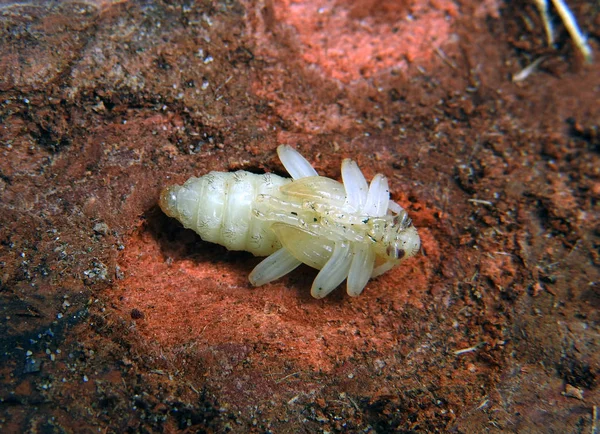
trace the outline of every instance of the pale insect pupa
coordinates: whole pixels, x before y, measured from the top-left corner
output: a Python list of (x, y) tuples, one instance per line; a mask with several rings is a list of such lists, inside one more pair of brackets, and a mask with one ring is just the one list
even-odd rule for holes
[(389, 199), (388, 180), (378, 173), (368, 185), (356, 162), (349, 159), (343, 161), (341, 170), (343, 183), (319, 175), (306, 159), (289, 146), (281, 145), (277, 150), (280, 160), (293, 179), (285, 178), (271, 173), (257, 174), (241, 171), (231, 173), (213, 172), (198, 178), (192, 177), (181, 186), (173, 186), (161, 191), (160, 206), (165, 213), (199, 234), (203, 240), (223, 245), (230, 250), (246, 250), (257, 256), (267, 256), (249, 275), (250, 282), (257, 287), (284, 276), (303, 263), (320, 270), (312, 285), (311, 295), (316, 298), (325, 297), (345, 279), (349, 296), (359, 296), (369, 279), (380, 275), (419, 251), (420, 239), (406, 211), (399, 205)]

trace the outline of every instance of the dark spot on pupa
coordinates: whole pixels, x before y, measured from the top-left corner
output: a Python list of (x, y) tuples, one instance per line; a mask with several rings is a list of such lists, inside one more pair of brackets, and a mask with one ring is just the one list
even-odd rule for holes
[(396, 259), (400, 259), (405, 256), (405, 251), (394, 246), (388, 246), (386, 249), (386, 254), (390, 257)]

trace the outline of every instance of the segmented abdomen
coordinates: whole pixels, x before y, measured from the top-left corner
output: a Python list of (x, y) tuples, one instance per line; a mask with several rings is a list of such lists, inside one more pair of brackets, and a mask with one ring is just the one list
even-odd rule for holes
[(258, 256), (267, 256), (281, 248), (281, 244), (270, 227), (271, 223), (257, 219), (251, 209), (258, 195), (277, 195), (280, 187), (292, 181), (270, 173), (259, 175), (243, 171), (238, 171), (233, 173), (212, 172), (199, 178), (192, 177), (181, 186), (174, 186), (161, 192), (160, 205), (166, 214), (177, 219), (187, 228), (194, 230), (206, 241), (220, 244), (231, 250), (246, 250)]

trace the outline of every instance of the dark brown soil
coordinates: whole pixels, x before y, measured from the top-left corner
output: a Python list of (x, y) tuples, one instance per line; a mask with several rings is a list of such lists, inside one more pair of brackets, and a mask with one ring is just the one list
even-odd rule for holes
[[(311, 432), (582, 432), (599, 431), (600, 333), (600, 69), (597, 62), (585, 63), (556, 16), (557, 44), (549, 48), (535, 2), (385, 0), (381, 1), (113, 2), (0, 3), (0, 432)], [(246, 277), (260, 259), (204, 242), (161, 213), (156, 204), (161, 188), (213, 170), (283, 171), (274, 150), (282, 142), (298, 148), (323, 175), (339, 179), (342, 158), (355, 158), (368, 179), (378, 172), (389, 177), (393, 198), (408, 210), (422, 238), (422, 254), (370, 283), (360, 298), (350, 299), (341, 288), (324, 300), (313, 300), (308, 292), (316, 271), (304, 267), (272, 284), (252, 289)], [(594, 2), (568, 1), (598, 58), (600, 7)], [(523, 81), (512, 77), (542, 56), (541, 64)]]

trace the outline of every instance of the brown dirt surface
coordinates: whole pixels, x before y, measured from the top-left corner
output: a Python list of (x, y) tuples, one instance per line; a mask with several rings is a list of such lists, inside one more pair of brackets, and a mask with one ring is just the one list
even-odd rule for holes
[[(585, 63), (556, 16), (556, 43), (549, 47), (535, 2), (383, 0), (138, 2), (102, 1), (0, 2), (0, 432), (254, 432), (258, 433), (515, 432), (596, 433), (600, 428), (600, 271), (600, 62)], [(213, 170), (285, 173), (274, 152), (279, 143), (298, 148), (321, 174), (339, 180), (342, 158), (355, 158), (368, 179), (381, 172), (389, 178), (392, 198), (408, 210), (423, 241), (421, 254), (369, 283), (361, 297), (349, 298), (341, 287), (324, 300), (311, 299), (309, 289), (316, 270), (302, 267), (276, 282), (252, 289), (246, 277), (260, 259), (204, 242), (161, 212), (156, 203), (161, 188)], [(568, 1), (594, 52), (600, 57), (600, 8), (596, 2)], [(525, 80), (513, 81), (516, 74), (541, 57), (538, 67)]]

